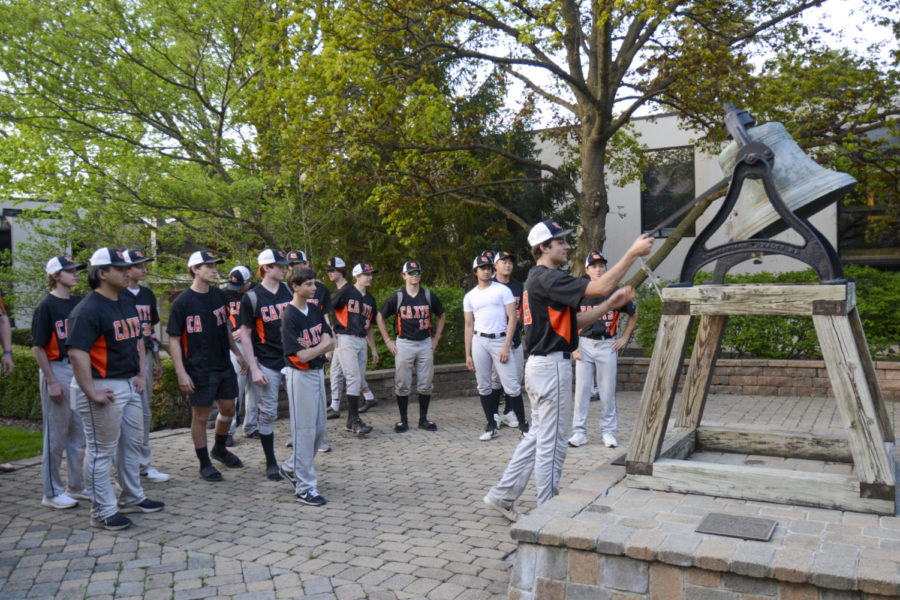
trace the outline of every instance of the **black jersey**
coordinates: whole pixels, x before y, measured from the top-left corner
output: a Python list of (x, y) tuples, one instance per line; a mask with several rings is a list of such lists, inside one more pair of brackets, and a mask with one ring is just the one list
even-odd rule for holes
[(68, 354), (66, 346), (70, 314), (80, 301), (78, 297), (60, 298), (52, 294), (47, 294), (37, 307), (32, 318), (32, 346), (42, 347), (49, 361), (59, 361), (67, 358)]
[(388, 296), (379, 312), (385, 320), (396, 313), (395, 332), (397, 338), (415, 341), (425, 340), (432, 335), (432, 325), (431, 314), (438, 316), (444, 314), (444, 308), (439, 298), (432, 292), (421, 288), (415, 297), (410, 296), (404, 287)]
[(316, 305), (311, 303), (307, 299), (307, 313), (305, 314), (292, 304), (288, 305), (284, 312), (282, 328), (282, 341), (287, 365), (298, 370), (319, 369), (323, 368), (328, 361), (323, 354), (308, 362), (302, 362), (297, 358), (296, 353), (302, 350), (316, 346), (321, 343), (323, 334), (332, 335), (332, 330), (325, 321), (323, 312)]
[(522, 318), (522, 301), (524, 290), (523, 284), (515, 279), (510, 278), (509, 282), (505, 283), (498, 280), (497, 281), (508, 287), (511, 291), (516, 300), (516, 306), (517, 324), (513, 338), (512, 346), (516, 348), (521, 344), (521, 327), (518, 323), (518, 319)]
[(376, 310), (375, 298), (369, 293), (361, 294), (354, 285), (348, 284), (334, 292), (333, 301), (335, 318), (334, 331), (339, 334), (355, 335), (361, 337), (366, 336)]
[[(605, 314), (596, 322), (586, 327), (582, 328), (579, 332), (580, 336), (596, 339), (604, 339), (615, 338), (620, 315), (621, 311), (632, 316), (636, 313), (636, 307), (633, 301), (629, 301), (626, 305), (617, 309), (612, 309)], [(579, 311), (583, 312), (589, 310), (603, 302), (609, 298), (609, 296), (601, 298), (582, 298), (579, 304)]]
[(314, 298), (307, 299), (307, 303), (318, 307), (323, 314), (329, 314), (332, 310), (332, 296), (328, 288), (321, 282), (315, 280), (316, 290)]
[[(233, 330), (237, 331), (240, 326), (240, 317), (241, 301), (245, 292), (241, 292), (227, 289), (223, 290), (223, 292), (229, 312), (229, 317)], [(253, 289), (256, 285), (251, 285), (249, 289)]]
[(126, 289), (120, 292), (120, 300), (125, 300), (132, 303), (135, 307), (138, 313), (142, 326), (142, 331), (145, 341), (145, 347), (150, 351), (153, 347), (153, 328), (160, 320), (157, 305), (157, 300), (153, 292), (148, 288), (144, 286), (139, 286), (138, 293), (134, 294), (130, 289)]
[(529, 353), (533, 355), (546, 355), (555, 351), (573, 352), (577, 347), (577, 307), (589, 282), (582, 278), (573, 277), (557, 269), (552, 269), (539, 265), (530, 270), (524, 286), (523, 301), (523, 311), (525, 330), (525, 340)]
[(229, 372), (233, 370), (229, 352), (230, 346), (227, 320), (229, 316), (224, 292), (217, 288), (212, 288), (206, 293), (199, 293), (189, 288), (180, 294), (172, 303), (167, 329), (168, 336), (180, 338), (184, 367), (196, 385), (205, 385), (209, 381), (212, 373)]
[(69, 329), (66, 343), (69, 348), (76, 348), (90, 353), (93, 378), (118, 379), (135, 377), (140, 371), (139, 356), (137, 344), (142, 336), (142, 324), (134, 305), (126, 301), (114, 301), (94, 291), (78, 303), (69, 316)]
[[(276, 293), (272, 294), (263, 285), (258, 285), (251, 291), (246, 292), (241, 301), (240, 318), (238, 322), (251, 328), (254, 353), (259, 363), (273, 370), (280, 371), (284, 366), (284, 359), (282, 348), (281, 331), (283, 312), (294, 296), (283, 283), (279, 283)], [(251, 301), (252, 296), (256, 298), (255, 310)]]

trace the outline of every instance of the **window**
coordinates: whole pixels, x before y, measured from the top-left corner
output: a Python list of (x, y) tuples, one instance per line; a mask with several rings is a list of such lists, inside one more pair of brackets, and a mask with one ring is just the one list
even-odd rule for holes
[[(642, 174), (641, 209), (641, 227), (644, 232), (653, 230), (667, 218), (695, 198), (694, 172), (694, 151), (692, 146), (653, 150), (648, 155), (648, 166)], [(673, 222), (659, 233), (662, 237), (668, 236), (679, 223)], [(685, 235), (694, 237), (695, 231), (693, 225)]]

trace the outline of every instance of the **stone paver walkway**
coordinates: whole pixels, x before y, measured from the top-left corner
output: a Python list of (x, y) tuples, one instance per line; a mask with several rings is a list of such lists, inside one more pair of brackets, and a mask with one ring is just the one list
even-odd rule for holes
[[(475, 398), (434, 401), (431, 415), (440, 428), (436, 433), (414, 430), (402, 435), (392, 433), (397, 408), (385, 402), (365, 416), (376, 431), (363, 440), (342, 431), (336, 420), (327, 422), (333, 452), (316, 458), (321, 491), (329, 503), (320, 509), (296, 503), (287, 484), (266, 481), (260, 443), (242, 438), (234, 450), (248, 465), (244, 470), (223, 472), (225, 483), (202, 482), (187, 429), (158, 432), (152, 436), (154, 465), (173, 476), (168, 483), (145, 485), (149, 496), (167, 503), (164, 512), (135, 516), (135, 527), (117, 533), (89, 527), (88, 506), (62, 511), (41, 507), (39, 460), (23, 461), (16, 472), (0, 475), (0, 598), (173, 598), (179, 600), (213, 597), (254, 598), (392, 599), (396, 598), (471, 599), (505, 597), (510, 575), (509, 555), (515, 550), (506, 521), (485, 508), (480, 499), (501, 473), (518, 439), (518, 432), (504, 428), (493, 442), (479, 442), (481, 409)], [(754, 423), (780, 429), (840, 432), (838, 418), (829, 400), (714, 396), (708, 400), (704, 424)], [(562, 487), (623, 452), (603, 447), (595, 433), (587, 446), (569, 450)], [(619, 393), (619, 441), (627, 445), (640, 394)], [(284, 459), (287, 420), (276, 423), (277, 456)], [(535, 507), (533, 485), (524, 495), (519, 508), (526, 512)], [(895, 422), (900, 411), (892, 404)]]

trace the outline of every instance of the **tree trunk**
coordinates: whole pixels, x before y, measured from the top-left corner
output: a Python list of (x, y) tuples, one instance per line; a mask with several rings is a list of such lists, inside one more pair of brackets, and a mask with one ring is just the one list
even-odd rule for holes
[(577, 202), (580, 216), (580, 228), (577, 247), (572, 257), (571, 269), (574, 274), (584, 273), (584, 261), (588, 253), (592, 250), (602, 251), (606, 239), (605, 222), (609, 211), (605, 175), (605, 157), (606, 143), (592, 140), (590, 125), (583, 125), (581, 150), (582, 166), (582, 193)]

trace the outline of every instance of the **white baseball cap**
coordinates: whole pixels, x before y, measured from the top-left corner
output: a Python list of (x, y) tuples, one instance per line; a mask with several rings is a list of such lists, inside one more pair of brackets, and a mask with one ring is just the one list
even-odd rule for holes
[(103, 247), (96, 250), (92, 255), (89, 262), (91, 266), (129, 266), (132, 264), (128, 256), (124, 251), (110, 247)]
[(47, 274), (53, 274), (62, 270), (71, 269), (80, 270), (84, 269), (88, 265), (81, 263), (75, 263), (71, 257), (65, 256), (57, 256), (50, 259), (47, 263), (45, 269)]
[(561, 238), (571, 233), (573, 229), (564, 229), (556, 222), (552, 220), (545, 220), (533, 226), (528, 235), (528, 242), (530, 247), (534, 247), (555, 238)]
[(285, 255), (281, 250), (273, 249), (266, 249), (258, 254), (258, 265), (261, 266), (271, 264), (286, 265), (290, 264)]
[(226, 286), (228, 289), (236, 291), (241, 289), (251, 278), (251, 274), (248, 268), (242, 265), (237, 265), (229, 273), (229, 278)]
[(364, 263), (360, 263), (355, 265), (352, 271), (352, 276), (357, 276), (363, 274), (373, 274), (377, 272), (371, 265)]
[(188, 258), (188, 268), (201, 264), (216, 264), (224, 262), (224, 260), (218, 257), (211, 251), (196, 251)]
[(327, 261), (326, 271), (333, 271), (339, 268), (345, 268), (346, 266), (345, 262), (339, 257), (333, 257)]

